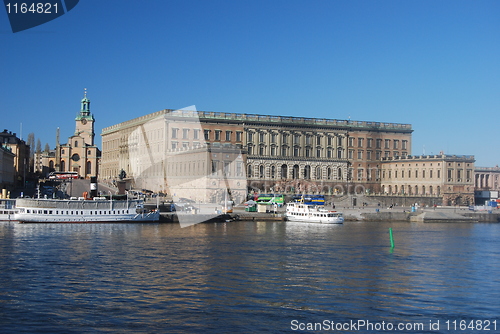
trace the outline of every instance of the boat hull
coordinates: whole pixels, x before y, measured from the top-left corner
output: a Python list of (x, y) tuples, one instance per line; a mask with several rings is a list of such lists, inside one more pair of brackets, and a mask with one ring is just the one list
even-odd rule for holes
[(124, 201), (98, 200), (63, 200), (41, 199), (19, 199), (16, 204), (18, 212), (14, 215), (14, 219), (22, 223), (93, 223), (116, 222), (153, 222), (159, 220), (160, 214), (158, 210), (148, 211), (144, 209), (143, 201), (138, 200)]
[(303, 218), (292, 216), (287, 215), (286, 217), (288, 221), (296, 222), (311, 223), (332, 224), (343, 224), (344, 220), (344, 218), (343, 217), (325, 218), (306, 218), (308, 217)]

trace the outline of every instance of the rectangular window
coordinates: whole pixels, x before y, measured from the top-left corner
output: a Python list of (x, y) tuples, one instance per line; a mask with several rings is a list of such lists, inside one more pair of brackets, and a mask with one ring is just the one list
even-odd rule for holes
[(183, 129), (183, 139), (188, 139), (189, 135), (189, 129)]
[(196, 140), (200, 139), (199, 138), (199, 134), (200, 130), (198, 129), (194, 129), (193, 132), (193, 138)]
[(277, 141), (277, 135), (276, 133), (272, 133), (271, 136), (271, 143), (275, 144)]
[(220, 141), (221, 139), (221, 130), (215, 130), (215, 139), (213, 140), (217, 141)]
[(282, 143), (285, 144), (287, 143), (288, 139), (288, 134), (284, 133), (283, 135), (282, 133)]
[(242, 140), (242, 133), (241, 131), (237, 131), (236, 134), (236, 140), (237, 142), (241, 142)]
[(367, 148), (372, 148), (373, 143), (373, 139), (372, 138), (368, 138), (367, 141)]
[(226, 131), (225, 136), (226, 137), (225, 140), (227, 141), (231, 141), (231, 131)]
[(385, 147), (383, 148), (388, 149), (390, 148), (390, 139), (385, 139)]
[(210, 130), (204, 130), (204, 137), (206, 141), (209, 141), (210, 140), (209, 136), (210, 138), (209, 134), (210, 136)]
[(180, 130), (176, 128), (172, 128), (172, 139), (176, 139), (178, 135), (178, 130)]
[(242, 164), (241, 162), (237, 162), (236, 167), (236, 172), (237, 176), (242, 176)]
[(364, 138), (358, 138), (358, 147), (361, 148), (363, 147)]

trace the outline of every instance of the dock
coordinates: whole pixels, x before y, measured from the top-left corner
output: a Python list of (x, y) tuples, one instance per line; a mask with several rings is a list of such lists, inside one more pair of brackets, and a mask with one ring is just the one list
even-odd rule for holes
[[(421, 208), (412, 212), (410, 207), (383, 208), (377, 207), (353, 207), (349, 208), (338, 208), (337, 211), (342, 212), (346, 222), (353, 221), (402, 221), (420, 223), (500, 223), (500, 210), (496, 210), (492, 212), (474, 212), (465, 207), (445, 207)], [(280, 208), (277, 213), (246, 212), (243, 207), (236, 207), (233, 212), (225, 214), (216, 213), (212, 211), (208, 212), (196, 213), (196, 221), (211, 222), (252, 221), (270, 221), (281, 222), (286, 220), (285, 215), (284, 208)], [(176, 212), (161, 212), (161, 217), (160, 222), (179, 222), (178, 216)], [(190, 215), (190, 213), (179, 213), (183, 215)]]

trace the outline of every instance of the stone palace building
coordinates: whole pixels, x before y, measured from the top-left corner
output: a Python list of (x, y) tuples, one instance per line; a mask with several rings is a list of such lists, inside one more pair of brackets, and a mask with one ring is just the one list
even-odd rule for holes
[[(382, 158), (401, 157), (411, 155), (411, 125), (405, 124), (247, 114), (176, 110), (167, 109), (105, 128), (102, 132), (103, 150), (100, 172), (101, 179), (116, 179), (122, 169), (132, 183), (130, 187), (143, 188), (157, 192), (165, 192), (175, 195), (172, 185), (183, 184), (192, 190), (183, 193), (190, 198), (204, 201), (221, 198), (220, 188), (231, 188), (231, 194), (244, 199), (248, 192), (265, 193), (272, 192), (289, 194), (312, 193), (330, 195), (339, 195), (349, 193), (380, 193), (380, 170)], [(203, 187), (198, 186), (203, 192), (197, 191), (191, 180), (202, 180)]]

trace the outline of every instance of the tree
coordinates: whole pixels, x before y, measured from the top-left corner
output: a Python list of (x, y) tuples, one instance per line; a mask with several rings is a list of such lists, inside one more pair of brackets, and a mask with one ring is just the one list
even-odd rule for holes
[(35, 149), (34, 151), (35, 141), (35, 136), (33, 132), (29, 133), (27, 138), (27, 142), (26, 142), (29, 147), (29, 161), (28, 165), (29, 171), (33, 172), (34, 170), (34, 155)]
[(34, 133), (29, 133), (27, 139), (27, 144), (30, 148), (30, 158), (32, 158), (34, 154), (35, 141), (35, 137)]
[(41, 149), (41, 143), (40, 139), (37, 139), (36, 149), (36, 153), (38, 154), (42, 152)]

